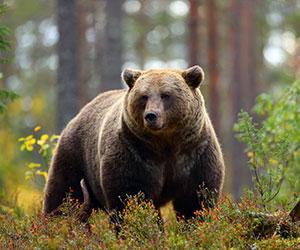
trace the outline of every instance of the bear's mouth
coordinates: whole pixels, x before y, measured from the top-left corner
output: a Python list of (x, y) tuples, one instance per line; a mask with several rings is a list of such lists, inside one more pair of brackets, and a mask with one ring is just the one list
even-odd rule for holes
[(146, 126), (148, 129), (156, 131), (164, 129), (163, 128), (163, 126), (150, 125), (146, 125)]
[(145, 120), (144, 121), (144, 126), (148, 129), (154, 131), (158, 131), (164, 129), (164, 127), (165, 127), (163, 123), (156, 122), (154, 123), (149, 122)]

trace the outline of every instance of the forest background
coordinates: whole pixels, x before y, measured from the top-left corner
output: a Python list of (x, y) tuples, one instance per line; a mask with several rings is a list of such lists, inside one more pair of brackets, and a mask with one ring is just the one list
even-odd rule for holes
[[(130, 67), (139, 69), (158, 68), (185, 68), (197, 64), (202, 66), (206, 74), (205, 84), (202, 88), (210, 115), (223, 149), (227, 167), (225, 192), (239, 201), (243, 189), (254, 187), (255, 170), (251, 164), (253, 153), (249, 148), (249, 141), (241, 139), (244, 143), (239, 141), (236, 136), (239, 132), (243, 134), (242, 123), (233, 130), (234, 124), (238, 122), (238, 113), (242, 110), (248, 111), (256, 122), (262, 122), (276, 107), (276, 102), (293, 86), (299, 89), (299, 83), (293, 83), (300, 77), (300, 2), (296, 0), (229, 0), (169, 0), (124, 0), (104, 1), (80, 0), (74, 1), (18, 0), (0, 1), (8, 6), (1, 18), (1, 23), (9, 29), (4, 35), (10, 42), (7, 51), (2, 51), (0, 89), (16, 93), (19, 97), (12, 101), (2, 100), (4, 110), (0, 115), (0, 203), (7, 207), (22, 206), (27, 212), (36, 208), (36, 204), (41, 204), (41, 195), (45, 180), (52, 147), (62, 129), (73, 116), (90, 100), (103, 91), (125, 87), (121, 82), (120, 75), (123, 68)], [(288, 181), (294, 185), (282, 185), (282, 197), (287, 201), (299, 193), (300, 184), (296, 177), (300, 174), (300, 164), (290, 164), (291, 173), (295, 178)], [(273, 157), (268, 157), (264, 172), (271, 172), (282, 168), (283, 164)], [(295, 118), (286, 120), (279, 126), (290, 126), (286, 133), (300, 131)], [(296, 114), (299, 114), (299, 97), (295, 102)], [(279, 124), (269, 122), (270, 127), (276, 128)], [(297, 159), (298, 147), (292, 152)], [(299, 134), (294, 142), (299, 146)], [(286, 144), (285, 149), (292, 146), (291, 141)], [(277, 175), (280, 186), (284, 182)]]

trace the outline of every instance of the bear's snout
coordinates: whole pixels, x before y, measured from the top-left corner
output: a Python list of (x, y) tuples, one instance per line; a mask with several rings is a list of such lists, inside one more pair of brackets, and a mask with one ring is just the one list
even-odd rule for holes
[(147, 112), (145, 115), (145, 120), (149, 123), (155, 123), (157, 120), (158, 116), (156, 112)]
[(158, 112), (152, 111), (146, 111), (144, 115), (144, 123), (146, 127), (152, 130), (157, 130), (162, 129), (163, 125), (162, 117), (161, 116)]

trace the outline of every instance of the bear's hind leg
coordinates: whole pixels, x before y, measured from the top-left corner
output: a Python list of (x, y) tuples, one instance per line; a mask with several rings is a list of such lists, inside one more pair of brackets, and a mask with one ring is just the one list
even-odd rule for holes
[(80, 184), (80, 182), (83, 177), (79, 171), (78, 162), (74, 158), (68, 157), (68, 152), (65, 151), (58, 147), (56, 151), (56, 155), (54, 157), (49, 171), (48, 180), (46, 184), (44, 197), (43, 212), (48, 213), (55, 212), (58, 207), (62, 204), (68, 193), (70, 193), (73, 199), (78, 199), (79, 201), (83, 201), (83, 196)]

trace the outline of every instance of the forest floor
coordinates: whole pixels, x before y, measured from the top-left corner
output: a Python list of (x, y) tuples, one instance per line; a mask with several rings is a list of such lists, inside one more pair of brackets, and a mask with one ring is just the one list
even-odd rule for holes
[(245, 198), (239, 203), (234, 202), (229, 198), (224, 197), (214, 209), (196, 212), (195, 217), (189, 221), (181, 220), (177, 221), (174, 213), (170, 204), (162, 209), (163, 222), (151, 203), (143, 200), (139, 197), (133, 197), (127, 201), (126, 209), (122, 215), (123, 225), (120, 234), (116, 236), (114, 229), (110, 223), (108, 214), (103, 211), (94, 211), (86, 224), (78, 222), (78, 206), (70, 202), (66, 202), (62, 207), (63, 215), (55, 217), (46, 217), (37, 212), (29, 215), (17, 209), (10, 211), (0, 208), (0, 249), (190, 249), (300, 249), (300, 224), (292, 222), (287, 211), (279, 211), (267, 217), (256, 204), (253, 198)]

